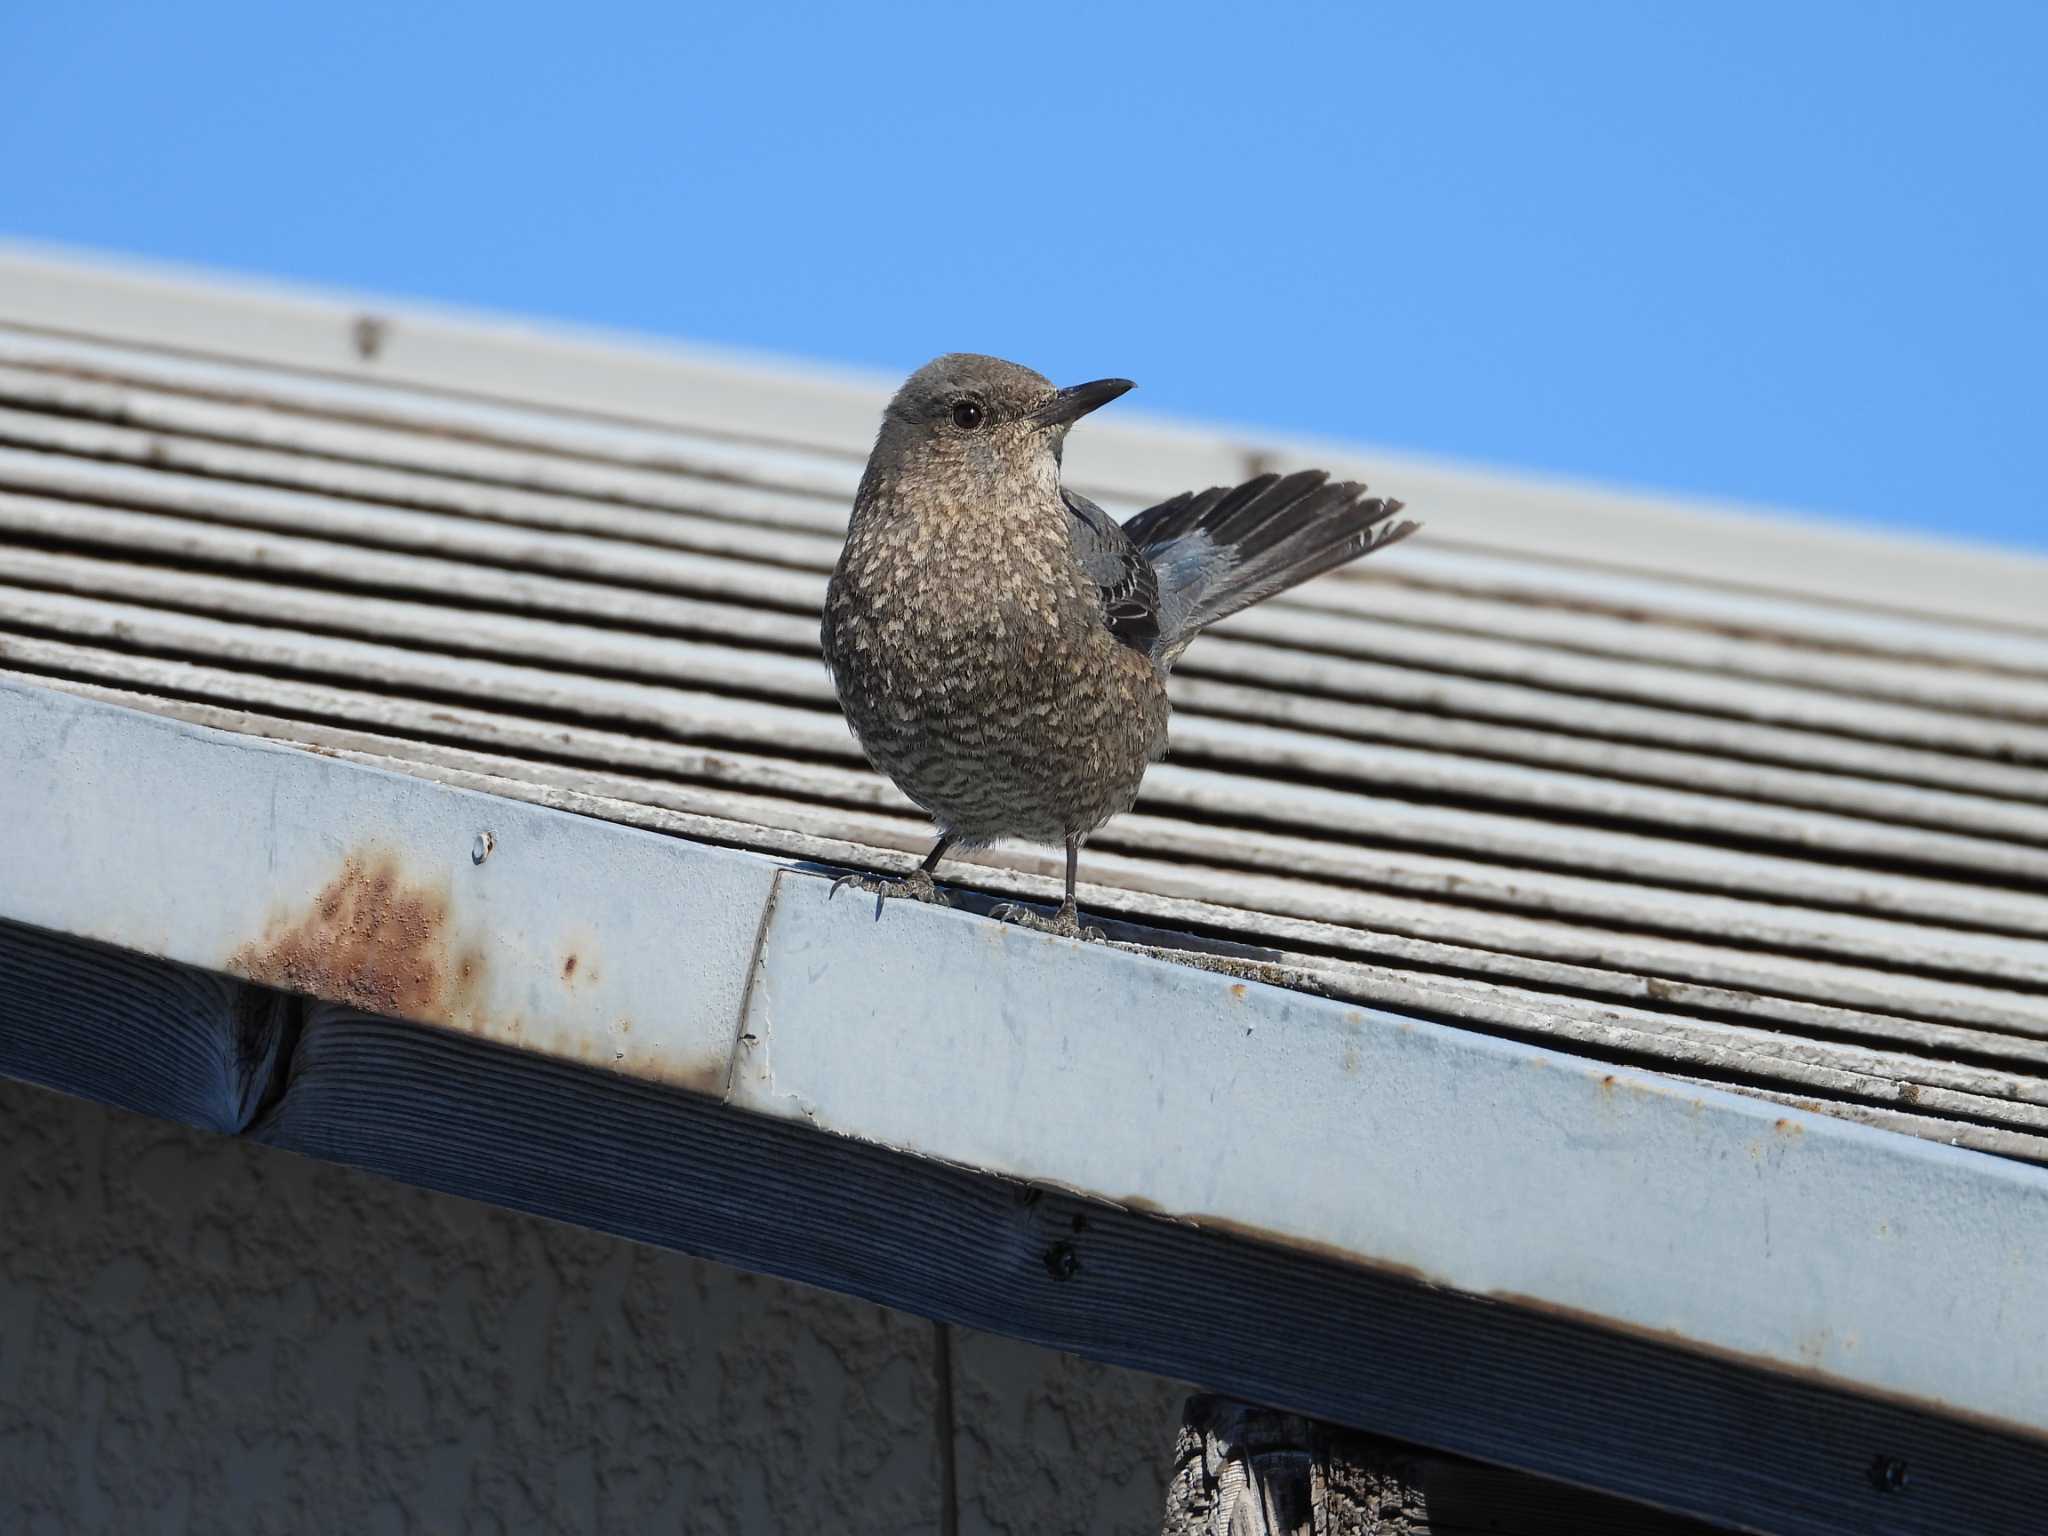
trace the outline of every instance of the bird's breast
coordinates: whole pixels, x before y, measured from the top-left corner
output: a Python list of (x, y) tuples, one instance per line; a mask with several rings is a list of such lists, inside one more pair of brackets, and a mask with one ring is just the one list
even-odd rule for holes
[(1076, 611), (1071, 554), (1024, 530), (994, 526), (982, 537), (962, 537), (936, 518), (858, 527), (851, 533), (828, 592), (825, 621), (828, 660), (835, 647), (854, 661), (886, 669), (892, 682), (914, 691), (988, 670), (1008, 671), (1023, 658), (1047, 656), (1063, 642), (1078, 643), (1085, 616)]
[(1166, 717), (1164, 686), (1147, 660), (1113, 638), (1103, 624), (1098, 601), (1064, 543), (1052, 551), (1029, 539), (994, 536), (977, 549), (917, 529), (879, 532), (855, 528), (828, 590), (823, 629), (824, 652), (849, 721), (875, 764), (949, 826), (992, 834), (1053, 835), (1094, 826), (1129, 804), (1148, 761), (1163, 747)]

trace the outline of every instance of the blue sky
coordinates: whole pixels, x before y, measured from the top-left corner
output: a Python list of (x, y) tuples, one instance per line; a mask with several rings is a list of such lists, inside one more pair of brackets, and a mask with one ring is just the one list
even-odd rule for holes
[(2048, 549), (2048, 90), (2048, 5), (1887, 3), (1216, 6), (500, 4), (73, 4), (0, 7), (0, 233), (904, 371), (943, 349), (994, 350), (1062, 378), (1128, 374), (1147, 408)]

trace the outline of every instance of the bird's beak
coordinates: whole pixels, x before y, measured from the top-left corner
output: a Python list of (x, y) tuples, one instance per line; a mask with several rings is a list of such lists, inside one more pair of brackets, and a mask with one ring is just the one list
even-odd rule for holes
[(1119, 378), (1108, 378), (1068, 387), (1057, 391), (1050, 401), (1033, 414), (1031, 419), (1042, 428), (1065, 426), (1119, 397), (1134, 387), (1133, 381)]

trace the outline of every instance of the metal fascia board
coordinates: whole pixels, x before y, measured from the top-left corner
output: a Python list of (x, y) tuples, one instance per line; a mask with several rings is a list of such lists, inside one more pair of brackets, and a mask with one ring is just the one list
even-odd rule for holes
[(6, 806), (6, 847), (0, 857), (1, 917), (703, 1092), (722, 1093), (750, 962), (777, 868), (772, 861), (640, 832), (30, 687), (0, 684), (0, 805)]

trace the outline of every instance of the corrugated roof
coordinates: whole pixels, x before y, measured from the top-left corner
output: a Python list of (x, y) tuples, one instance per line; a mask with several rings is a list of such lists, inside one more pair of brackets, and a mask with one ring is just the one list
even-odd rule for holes
[[(1083, 857), (1084, 911), (1258, 952), (1292, 983), (1983, 1149), (2048, 1162), (2048, 561), (1738, 518), (1418, 466), (1340, 460), (1423, 517), (1421, 539), (1229, 622), (1190, 650), (1176, 679), (1172, 754)], [(602, 349), (380, 310), (372, 333), (354, 306), (76, 272), (24, 255), (0, 258), (0, 672), (18, 679), (713, 842), (833, 863), (907, 867), (929, 843), (924, 821), (859, 759), (817, 657), (816, 616), (880, 388), (708, 361)], [(1300, 459), (1300, 446), (1089, 423), (1069, 455), (1079, 486), (1126, 512), (1147, 496)], [(1054, 895), (1057, 854), (1011, 847), (949, 864), (953, 881), (993, 895)]]

